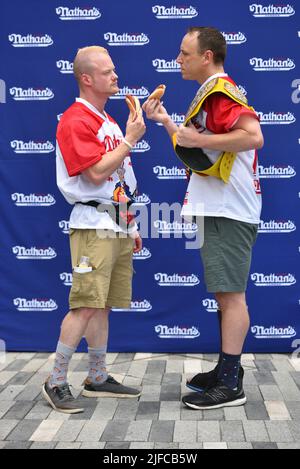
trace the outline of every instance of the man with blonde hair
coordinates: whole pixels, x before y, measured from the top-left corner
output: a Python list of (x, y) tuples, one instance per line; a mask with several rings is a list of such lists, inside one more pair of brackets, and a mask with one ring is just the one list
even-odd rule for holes
[(129, 308), (131, 303), (132, 263), (133, 252), (139, 252), (143, 246), (135, 223), (128, 217), (129, 222), (121, 224), (119, 218), (119, 207), (122, 201), (115, 190), (120, 182), (119, 174), (122, 169), (122, 182), (127, 187), (127, 197), (132, 202), (136, 192), (136, 181), (129, 153), (143, 135), (146, 128), (141, 111), (128, 119), (125, 138), (116, 122), (105, 110), (106, 101), (119, 91), (117, 74), (111, 58), (106, 49), (98, 46), (91, 46), (79, 50), (74, 60), (74, 74), (79, 86), (80, 96), (63, 114), (57, 129), (57, 185), (68, 203), (74, 205), (70, 220), (70, 242), (73, 272), (73, 281), (69, 299), (70, 309), (62, 324), (53, 370), (43, 387), (43, 396), (55, 410), (70, 414), (84, 411), (71, 394), (67, 379), (67, 374), (70, 361), (82, 337), (86, 338), (88, 344), (89, 360), (89, 372), (84, 384), (83, 395), (87, 397), (139, 397), (140, 391), (124, 386), (108, 375), (105, 362), (108, 337), (108, 321), (111, 308)]

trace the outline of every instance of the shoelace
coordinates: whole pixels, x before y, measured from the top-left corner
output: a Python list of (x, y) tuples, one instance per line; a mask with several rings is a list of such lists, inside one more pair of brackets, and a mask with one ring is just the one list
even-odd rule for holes
[(69, 400), (74, 400), (74, 398), (70, 390), (70, 389), (69, 385), (64, 385), (66, 386), (56, 387), (55, 390), (56, 393), (60, 399)]

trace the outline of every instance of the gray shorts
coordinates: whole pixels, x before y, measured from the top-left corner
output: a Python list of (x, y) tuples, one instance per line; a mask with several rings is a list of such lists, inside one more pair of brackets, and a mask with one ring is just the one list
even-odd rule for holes
[(203, 263), (204, 269), (205, 280), (208, 292), (216, 293), (227, 292), (246, 292), (252, 256), (252, 249), (257, 237), (258, 225), (242, 222), (227, 218), (221, 217), (204, 217), (204, 244), (200, 251)]

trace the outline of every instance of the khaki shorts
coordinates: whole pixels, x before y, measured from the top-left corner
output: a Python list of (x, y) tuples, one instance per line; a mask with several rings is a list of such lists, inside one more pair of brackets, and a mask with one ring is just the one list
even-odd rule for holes
[(222, 217), (204, 217), (204, 244), (201, 249), (201, 253), (204, 269), (205, 280), (207, 291), (212, 293), (231, 292), (245, 292), (246, 290), (250, 270), (252, 254), (252, 249), (257, 237), (258, 225), (248, 223)]
[(102, 309), (110, 307), (123, 308), (128, 308), (131, 304), (133, 267), (133, 253), (134, 241), (129, 237), (124, 238), (108, 230), (78, 229), (70, 229), (70, 243), (72, 263), (73, 270), (79, 263), (81, 256), (85, 256), (90, 258), (90, 264), (93, 268), (92, 272), (84, 273), (78, 273), (73, 271), (73, 281), (69, 299), (70, 310), (84, 307)]

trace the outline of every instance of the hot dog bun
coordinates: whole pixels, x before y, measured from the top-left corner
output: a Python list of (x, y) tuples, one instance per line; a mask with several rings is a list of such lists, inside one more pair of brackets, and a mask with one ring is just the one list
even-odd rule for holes
[(133, 117), (137, 112), (137, 114), (139, 113), (141, 108), (140, 103), (138, 98), (131, 95), (126, 95), (126, 102), (129, 108), (130, 112), (130, 113)]
[(158, 86), (149, 97), (148, 100), (155, 99), (156, 99), (160, 100), (164, 94), (166, 89), (166, 86), (162, 84)]

